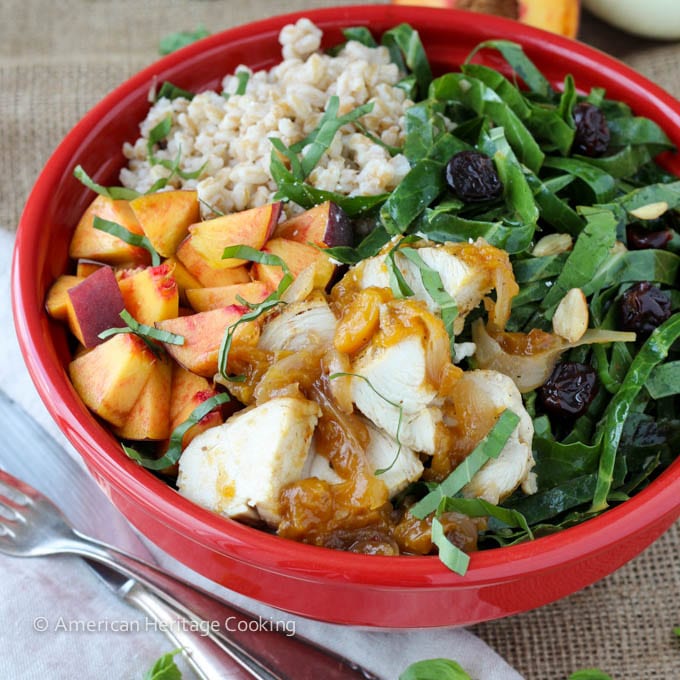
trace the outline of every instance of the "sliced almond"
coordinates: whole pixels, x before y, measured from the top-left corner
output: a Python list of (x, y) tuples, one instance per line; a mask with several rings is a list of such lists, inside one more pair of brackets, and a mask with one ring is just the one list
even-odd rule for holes
[(559, 303), (553, 316), (552, 323), (554, 333), (571, 343), (576, 342), (582, 338), (588, 328), (589, 312), (586, 297), (580, 288), (574, 288), (569, 290)]
[(663, 200), (658, 202), (651, 203), (629, 211), (629, 214), (640, 220), (651, 220), (659, 218), (662, 215), (669, 209), (669, 204)]
[(617, 240), (614, 245), (610, 250), (610, 254), (613, 255), (626, 252), (628, 249), (626, 245), (622, 241)]
[(571, 250), (573, 245), (573, 238), (568, 234), (554, 233), (542, 237), (535, 245), (532, 251), (532, 255), (536, 257), (541, 257), (555, 255)]

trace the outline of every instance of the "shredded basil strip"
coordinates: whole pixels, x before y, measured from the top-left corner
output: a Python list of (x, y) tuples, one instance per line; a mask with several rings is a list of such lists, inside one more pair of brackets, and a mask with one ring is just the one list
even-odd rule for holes
[(180, 458), (182, 451), (182, 441), (184, 436), (189, 429), (217, 407), (230, 401), (228, 393), (221, 393), (206, 400), (196, 407), (185, 421), (174, 429), (171, 435), (166, 453), (160, 459), (151, 458), (140, 453), (133, 448), (122, 444), (123, 449), (127, 456), (146, 468), (152, 470), (162, 470), (175, 464)]
[(680, 313), (676, 313), (655, 329), (634, 358), (618, 391), (612, 398), (598, 427), (598, 436), (601, 442), (600, 459), (596, 485), (590, 512), (598, 512), (608, 507), (607, 498), (611, 489), (618, 448), (625, 422), (632, 410), (634, 402), (655, 367), (666, 358), (671, 347), (680, 337)]
[(164, 81), (155, 96), (155, 101), (158, 101), (162, 98), (166, 98), (169, 100), (173, 100), (179, 98), (184, 98), (190, 101), (196, 94), (192, 92), (179, 87), (168, 81)]
[(400, 433), (403, 417), (403, 407), (399, 404), (390, 400), (380, 393), (372, 384), (369, 379), (362, 375), (353, 373), (337, 372), (328, 376), (329, 380), (336, 379), (340, 377), (350, 377), (360, 379), (366, 382), (372, 391), (381, 399), (398, 410), (399, 414), (396, 431), (394, 437), (398, 447), (394, 458), (388, 467), (375, 470), (373, 475), (378, 476), (387, 472), (393, 467), (400, 455), (402, 447), (402, 443), (400, 439)]
[(260, 251), (245, 245), (236, 245), (225, 248), (222, 255), (223, 259), (235, 258), (247, 260), (262, 264), (281, 267), (283, 276), (276, 290), (261, 302), (251, 307), (250, 311), (246, 313), (228, 327), (220, 345), (218, 356), (218, 370), (221, 376), (226, 380), (234, 382), (240, 382), (244, 381), (244, 376), (229, 376), (227, 367), (229, 354), (234, 334), (240, 324), (255, 320), (270, 310), (283, 303), (280, 298), (294, 280), (293, 276), (285, 262), (276, 255)]
[(113, 200), (133, 200), (141, 195), (140, 193), (134, 190), (123, 187), (105, 187), (93, 181), (81, 165), (77, 165), (74, 169), (73, 173), (75, 178), (88, 188), (97, 193)]
[[(304, 181), (316, 166), (323, 155), (330, 146), (337, 133), (343, 125), (353, 122), (373, 110), (374, 103), (370, 102), (356, 108), (342, 116), (338, 116), (340, 101), (338, 95), (332, 95), (328, 101), (326, 109), (316, 129), (302, 140), (288, 147), (277, 137), (269, 137), (275, 149), (284, 155), (290, 161), (293, 178), (298, 181)], [(280, 168), (276, 167), (272, 172), (274, 178), (284, 176)], [(272, 166), (282, 162), (272, 155)], [(301, 154), (300, 162), (293, 162), (292, 157)]]
[(183, 336), (137, 322), (127, 310), (121, 310), (120, 315), (121, 319), (126, 323), (125, 327), (108, 329), (98, 334), (98, 338), (106, 339), (114, 335), (124, 333), (133, 333), (144, 339), (150, 339), (159, 341), (167, 344), (180, 345), (184, 345), (185, 339)]
[(246, 93), (247, 85), (249, 81), (250, 77), (250, 73), (244, 70), (240, 70), (235, 73), (237, 80), (237, 87), (234, 94), (237, 95), (243, 95)]
[(151, 129), (147, 141), (147, 152), (148, 160), (151, 166), (159, 165), (168, 170), (170, 174), (166, 177), (161, 178), (155, 182), (147, 193), (153, 193), (165, 187), (175, 174), (183, 180), (196, 179), (200, 176), (204, 169), (208, 161), (195, 171), (191, 172), (187, 171), (183, 171), (180, 167), (181, 155), (181, 148), (179, 148), (174, 160), (161, 159), (156, 156), (154, 150), (156, 146), (167, 138), (171, 131), (173, 122), (171, 114), (168, 114), (164, 119)]
[(159, 254), (154, 248), (148, 238), (142, 234), (137, 234), (130, 231), (118, 223), (104, 219), (98, 216), (94, 216), (93, 223), (93, 227), (98, 230), (103, 231), (122, 240), (129, 245), (145, 248), (151, 255), (152, 266), (157, 266), (161, 264), (161, 259)]
[(452, 543), (446, 536), (442, 523), (438, 517), (433, 517), (432, 521), (431, 536), (433, 544), (437, 546), (439, 559), (450, 570), (462, 576), (467, 572), (470, 560), (470, 556)]
[(466, 485), (489, 459), (498, 457), (509, 438), (519, 423), (519, 416), (506, 408), (502, 413), (488, 434), (482, 439), (468, 456), (453, 470), (449, 476), (409, 509), (409, 512), (417, 518), (422, 519), (436, 510), (443, 499), (454, 496)]
[(447, 497), (442, 502), (443, 511), (448, 512), (453, 511), (471, 517), (487, 517), (494, 520), (494, 529), (498, 530), (502, 528), (520, 528), (528, 538), (533, 539), (534, 535), (524, 515), (519, 511), (492, 504), (480, 498)]

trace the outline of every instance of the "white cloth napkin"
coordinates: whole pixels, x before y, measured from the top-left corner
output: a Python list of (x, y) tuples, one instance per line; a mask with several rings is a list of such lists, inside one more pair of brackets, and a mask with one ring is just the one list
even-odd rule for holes
[[(0, 678), (54, 680), (80, 678), (141, 678), (157, 657), (172, 650), (171, 643), (159, 632), (125, 632), (124, 627), (148, 630), (144, 616), (114, 596), (78, 558), (64, 557), (17, 559), (0, 555), (0, 619), (3, 623)], [(521, 680), (521, 676), (479, 638), (462, 628), (424, 629), (383, 632), (320, 623), (287, 615), (219, 587), (178, 563), (153, 546), (149, 546), (163, 565), (195, 583), (266, 619), (295, 621), (296, 631), (354, 660), (387, 680), (396, 680), (410, 663), (423, 659), (441, 657), (457, 660), (475, 680)], [(0, 228), (0, 294), (6, 302), (0, 309), (0, 384), (5, 392), (28, 411), (75, 457), (80, 458), (53, 421), (39, 398), (24, 366), (13, 329), (9, 299), (9, 276), (13, 234)], [(176, 658), (186, 680), (194, 677), (182, 661)], [(38, 630), (46, 621), (49, 629), (43, 632)]]

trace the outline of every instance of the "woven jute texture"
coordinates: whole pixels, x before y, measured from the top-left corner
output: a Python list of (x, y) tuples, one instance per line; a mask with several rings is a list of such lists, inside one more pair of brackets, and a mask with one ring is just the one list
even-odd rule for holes
[[(57, 143), (90, 107), (138, 69), (156, 59), (159, 38), (169, 33), (204, 26), (212, 32), (274, 14), (337, 4), (329, 0), (111, 0), (2, 0), (0, 7), (0, 161), (3, 179), (0, 185), (0, 227), (14, 229), (31, 186)], [(528, 613), (474, 627), (475, 631), (530, 680), (560, 680), (576, 669), (598, 666), (618, 680), (649, 679), (680, 680), (680, 642), (673, 634), (673, 628), (680, 625), (680, 525), (676, 525), (644, 553), (606, 579), (560, 601)], [(680, 96), (680, 44), (654, 43), (619, 34), (588, 17), (583, 17), (581, 38), (623, 59), (676, 96)]]

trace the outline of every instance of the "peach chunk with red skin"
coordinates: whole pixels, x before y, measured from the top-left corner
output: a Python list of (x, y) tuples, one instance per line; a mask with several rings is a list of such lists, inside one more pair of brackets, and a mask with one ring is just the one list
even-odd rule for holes
[(330, 201), (326, 201), (291, 218), (279, 224), (273, 236), (322, 247), (353, 246), (353, 231), (351, 223), (347, 215), (341, 207)]
[(66, 303), (68, 321), (71, 331), (85, 347), (91, 348), (103, 342), (99, 335), (103, 331), (124, 325), (120, 317), (120, 312), (126, 307), (114, 272), (110, 267), (106, 266), (95, 271), (78, 284), (67, 290), (68, 299)]

